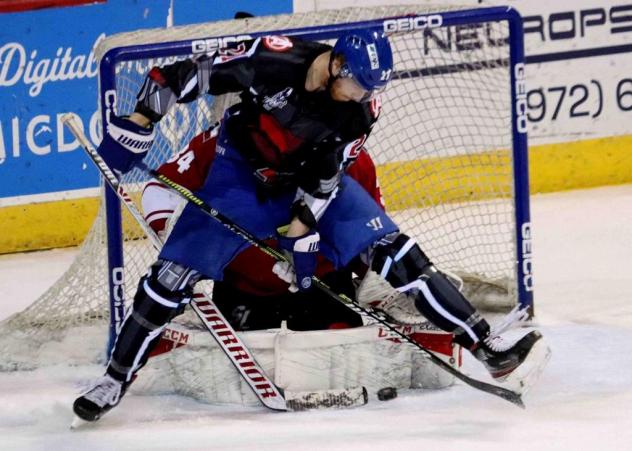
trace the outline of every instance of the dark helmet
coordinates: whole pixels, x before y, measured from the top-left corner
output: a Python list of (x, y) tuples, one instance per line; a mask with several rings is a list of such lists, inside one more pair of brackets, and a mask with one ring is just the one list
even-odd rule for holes
[(332, 56), (342, 55), (344, 60), (339, 77), (344, 78), (352, 78), (358, 82), (360, 86), (369, 91), (379, 90), (385, 87), (392, 75), (393, 63), (392, 51), (387, 37), (381, 32), (363, 29), (346, 32), (338, 39), (333, 49)]

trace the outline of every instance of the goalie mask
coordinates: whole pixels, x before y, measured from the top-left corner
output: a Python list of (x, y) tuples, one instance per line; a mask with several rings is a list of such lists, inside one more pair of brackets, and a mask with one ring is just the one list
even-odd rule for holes
[(393, 56), (388, 38), (381, 32), (365, 30), (355, 30), (342, 35), (337, 41), (332, 52), (329, 68), (331, 74), (332, 64), (336, 57), (342, 57), (342, 64), (337, 75), (330, 76), (330, 84), (338, 78), (348, 78), (354, 80), (367, 94), (361, 101), (369, 100), (375, 93), (384, 89), (391, 78), (393, 67)]

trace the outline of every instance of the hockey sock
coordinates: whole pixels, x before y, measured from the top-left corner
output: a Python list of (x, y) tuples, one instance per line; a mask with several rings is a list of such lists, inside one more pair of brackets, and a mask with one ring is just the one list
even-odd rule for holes
[(183, 310), (186, 304), (190, 302), (192, 295), (192, 287), (199, 279), (199, 275), (190, 269), (177, 265), (172, 262), (158, 261), (151, 269), (149, 274), (141, 278), (134, 300), (133, 305), (126, 317), (119, 333), (106, 372), (116, 379), (128, 383), (132, 380), (133, 375), (145, 364), (151, 351), (159, 341), (160, 336), (168, 322)]

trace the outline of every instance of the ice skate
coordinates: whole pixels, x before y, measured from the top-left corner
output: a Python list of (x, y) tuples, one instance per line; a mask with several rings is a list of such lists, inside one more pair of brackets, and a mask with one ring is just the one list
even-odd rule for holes
[(81, 420), (89, 422), (97, 421), (100, 417), (118, 404), (125, 391), (123, 383), (106, 374), (91, 389), (75, 400), (73, 407), (74, 412)]
[(526, 392), (539, 377), (550, 357), (550, 350), (542, 338), (541, 334), (537, 331), (531, 331), (514, 343), (509, 342), (499, 335), (491, 334), (476, 345), (472, 353), (477, 360), (481, 361), (494, 379), (522, 393)]

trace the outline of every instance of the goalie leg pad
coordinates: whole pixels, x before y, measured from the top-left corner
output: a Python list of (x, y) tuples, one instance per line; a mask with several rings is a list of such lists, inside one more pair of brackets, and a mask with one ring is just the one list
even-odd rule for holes
[(376, 272), (398, 291), (406, 294), (414, 299), (414, 305), (422, 315), (441, 329), (455, 334), (455, 341), (463, 346), (469, 348), (489, 333), (489, 325), (476, 311), (470, 303), (448, 279), (442, 272), (438, 271), (430, 260), (413, 239), (401, 233), (380, 242), (376, 247), (370, 268)]
[(198, 272), (169, 261), (159, 260), (151, 268), (148, 274), (140, 279), (139, 284), (132, 307), (126, 316), (116, 340), (108, 366), (107, 373), (118, 380), (129, 383), (134, 375), (147, 361), (149, 354), (158, 342), (163, 331), (168, 322), (183, 311), (185, 306), (190, 302), (193, 294), (193, 287), (200, 277)]

